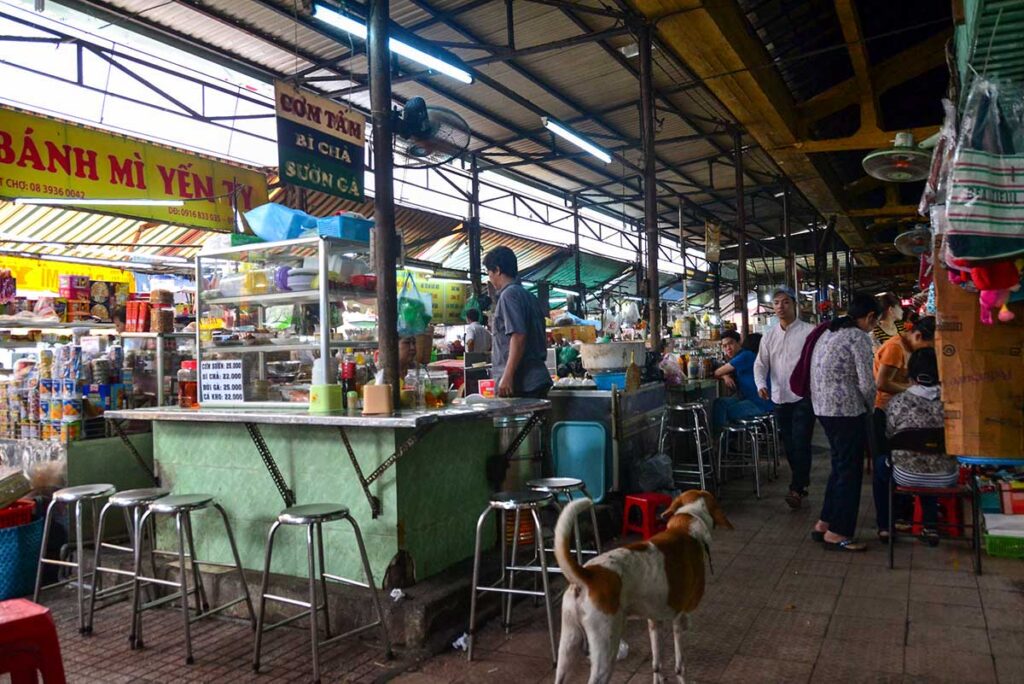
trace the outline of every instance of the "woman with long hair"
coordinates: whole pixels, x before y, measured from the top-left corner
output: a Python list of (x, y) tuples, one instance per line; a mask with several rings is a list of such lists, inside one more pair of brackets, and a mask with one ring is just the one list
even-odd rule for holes
[(868, 415), (876, 397), (876, 385), (872, 367), (873, 351), (870, 332), (877, 324), (880, 307), (875, 297), (862, 293), (855, 293), (852, 297), (846, 315), (836, 318), (822, 335), (814, 349), (811, 366), (811, 390), (814, 412), (824, 429), (830, 445), (832, 467), (819, 520), (811, 534), (812, 538), (825, 543), (827, 550), (852, 552), (865, 550), (866, 546), (853, 540), (859, 508), (864, 456), (869, 432)]

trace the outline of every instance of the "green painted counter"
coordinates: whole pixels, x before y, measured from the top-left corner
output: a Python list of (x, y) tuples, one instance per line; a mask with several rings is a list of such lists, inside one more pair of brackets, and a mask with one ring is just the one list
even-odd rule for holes
[[(491, 413), (452, 416), (439, 422), (371, 485), (371, 492), (381, 500), (382, 514), (375, 520), (335, 425), (283, 423), (254, 420), (298, 504), (327, 502), (347, 505), (362, 531), (376, 582), (381, 582), (390, 563), (401, 550), (410, 556), (415, 581), (421, 581), (472, 555), (476, 522), (492, 491), (487, 478), (487, 461), (498, 452), (498, 440)], [(210, 493), (228, 513), (244, 567), (261, 571), (267, 531), (285, 505), (242, 422), (215, 422), (207, 412), (191, 421), (179, 415), (144, 417), (139, 411), (118, 412), (118, 419), (152, 419), (154, 459), (163, 485), (176, 493)], [(410, 427), (393, 427), (380, 422), (365, 426), (349, 424), (344, 427), (364, 474), (374, 471), (415, 431)], [(341, 521), (324, 526), (327, 572), (362, 581), (362, 572), (353, 534), (348, 523)], [(272, 572), (301, 577), (306, 575), (305, 528), (283, 526), (276, 536)], [(229, 563), (230, 547), (214, 511), (194, 513), (193, 526), (199, 559)], [(173, 530), (164, 520), (159, 535), (160, 548), (174, 548)], [(487, 526), (485, 542), (493, 545), (495, 529)], [(549, 410), (548, 402), (534, 402), (533, 409)], [(401, 419), (395, 418), (394, 425), (407, 425)]]

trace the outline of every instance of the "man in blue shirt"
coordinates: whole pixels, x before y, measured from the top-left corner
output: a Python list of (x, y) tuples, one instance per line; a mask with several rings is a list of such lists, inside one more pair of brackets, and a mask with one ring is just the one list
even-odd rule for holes
[(717, 400), (714, 409), (714, 424), (720, 425), (728, 421), (760, 415), (771, 412), (773, 408), (773, 402), (759, 398), (753, 372), (760, 335), (756, 334), (748, 335), (747, 344), (740, 345), (740, 335), (734, 331), (727, 331), (722, 334), (721, 347), (727, 361), (715, 371), (715, 377), (722, 379), (727, 386), (738, 391), (734, 397), (724, 397)]
[(496, 380), (497, 395), (503, 397), (521, 397), (544, 398), (553, 384), (546, 366), (547, 355), (545, 317), (536, 298), (525, 290), (518, 281), (518, 263), (515, 255), (509, 247), (499, 246), (488, 252), (483, 259), (483, 264), (487, 270), (489, 281), (497, 293), (492, 325), (492, 377)]

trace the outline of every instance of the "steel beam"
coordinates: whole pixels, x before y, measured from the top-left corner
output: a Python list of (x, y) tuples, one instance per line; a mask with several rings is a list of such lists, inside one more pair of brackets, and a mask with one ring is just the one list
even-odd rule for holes
[(469, 216), (466, 227), (468, 235), (469, 265), (471, 285), (475, 296), (479, 297), (481, 293), (481, 236), (480, 213), (480, 192), (479, 169), (477, 157), (474, 155), (471, 160), (471, 177), (469, 207)]
[[(370, 0), (368, 27), (368, 50), (371, 84), (375, 193), (374, 203), (375, 214), (374, 238), (378, 327), (378, 337), (385, 382), (391, 385), (394, 408), (400, 407), (400, 388), (397, 319), (396, 258), (400, 249), (400, 244), (395, 231), (395, 217), (393, 175), (391, 65), (389, 43), (390, 28), (389, 13), (389, 0)], [(325, 327), (320, 334), (328, 334)], [(330, 359), (323, 359), (325, 365)]]
[(658, 246), (659, 242), (658, 217), (658, 205), (656, 181), (654, 89), (653, 82), (652, 29), (645, 25), (638, 34), (640, 73), (641, 135), (643, 145), (644, 224), (647, 242), (647, 288), (649, 340), (650, 348), (656, 352), (660, 350), (661, 327), (660, 320), (660, 286), (658, 270)]
[(738, 129), (733, 132), (734, 146), (734, 154), (736, 205), (736, 229), (738, 244), (738, 285), (741, 307), (741, 335), (745, 338), (749, 333), (749, 309), (747, 301), (748, 291), (746, 252), (746, 204), (744, 194), (743, 151), (740, 133)]

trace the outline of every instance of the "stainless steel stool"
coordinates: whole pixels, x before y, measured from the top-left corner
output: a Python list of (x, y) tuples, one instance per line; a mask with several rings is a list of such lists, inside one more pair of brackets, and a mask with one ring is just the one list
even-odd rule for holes
[(770, 473), (771, 480), (777, 477), (779, 463), (781, 458), (779, 437), (774, 413), (766, 413), (759, 416), (754, 417), (759, 423), (760, 436), (763, 443), (765, 451), (769, 459)]
[[(84, 518), (82, 512), (83, 503), (89, 503), (94, 528), (93, 533), (93, 544), (97, 538), (97, 515), (96, 504), (98, 500), (114, 494), (117, 489), (111, 484), (92, 484), (64, 488), (55, 492), (47, 508), (37, 570), (33, 601), (38, 603), (41, 591), (70, 583), (76, 581), (80, 633), (86, 633), (84, 583), (86, 574), (83, 567), (85, 548), (83, 529)], [(75, 555), (75, 562), (45, 558), (53, 516), (53, 510), (57, 503), (74, 504), (74, 523), (76, 536)], [(76, 575), (46, 586), (42, 586), (43, 568), (47, 564), (76, 569)], [(87, 573), (94, 583), (95, 572)]]
[[(359, 527), (346, 506), (335, 504), (307, 504), (288, 508), (281, 512), (268, 533), (263, 575), (260, 590), (253, 665), (254, 671), (259, 672), (263, 633), (309, 615), (312, 650), (314, 682), (320, 682), (319, 647), (364, 632), (379, 625), (384, 642), (386, 657), (390, 659), (392, 654), (383, 611)], [(267, 593), (275, 534), (281, 525), (306, 525), (309, 603)], [(377, 621), (332, 637), (330, 628), (327, 580), (370, 589), (378, 617)], [(329, 574), (325, 572), (322, 524), (339, 520), (347, 520), (352, 526), (361, 558), (366, 582), (364, 583)], [(267, 599), (309, 609), (269, 626), (264, 627), (265, 609)], [(320, 641), (316, 613), (323, 610), (325, 639)], [(319, 563), (319, 580), (322, 603), (318, 603), (316, 594), (317, 578), (317, 558)]]
[[(551, 647), (552, 663), (557, 661), (552, 602), (546, 557), (543, 548), (543, 536), (538, 510), (550, 504), (554, 498), (551, 493), (540, 491), (520, 491), (516, 492), (500, 492), (491, 495), (488, 506), (479, 517), (476, 530), (470, 613), (469, 619), (467, 659), (472, 662), (476, 622), (476, 607), (479, 592), (492, 592), (502, 594), (502, 619), (511, 613), (511, 603), (513, 595), (540, 596), (544, 598)], [(495, 584), (481, 586), (479, 579), (481, 555), (482, 532), (485, 521), (492, 511), (500, 511), (501, 537), (499, 541), (501, 552), (501, 575)], [(533, 521), (535, 549), (536, 556), (539, 560), (539, 566), (517, 565), (517, 555), (522, 512), (528, 512)], [(517, 589), (512, 585), (515, 571), (540, 572), (543, 591)], [(510, 511), (515, 512), (511, 564), (508, 559), (505, 538), (507, 527), (507, 516)], [(506, 620), (506, 631), (510, 628)]]
[[(717, 471), (724, 482), (725, 469), (743, 469), (752, 468), (754, 475), (754, 490), (758, 500), (760, 496), (760, 449), (761, 431), (759, 418), (739, 419), (722, 427), (720, 432), (717, 459)], [(738, 437), (740, 441), (737, 449), (730, 447), (733, 439)]]
[(682, 488), (688, 485), (696, 485), (705, 490), (717, 493), (717, 479), (714, 467), (713, 449), (708, 417), (704, 403), (699, 401), (665, 406), (660, 423), (658, 446), (659, 452), (665, 453), (666, 442), (672, 434), (692, 436), (695, 449), (696, 463), (684, 462), (671, 454), (673, 465), (673, 479), (676, 486)]
[[(133, 585), (131, 581), (124, 581), (106, 589), (102, 588), (102, 572), (121, 576), (134, 577), (134, 572), (117, 568), (102, 567), (101, 562), (101, 552), (103, 548), (134, 554), (135, 544), (141, 544), (148, 531), (151, 571), (156, 574), (155, 557), (155, 530), (151, 521), (145, 530), (140, 530), (139, 523), (144, 509), (153, 501), (168, 495), (168, 490), (161, 488), (145, 488), (121, 491), (111, 496), (101, 510), (97, 524), (97, 534), (94, 540), (94, 561), (93, 566), (94, 578), (91, 589), (85, 631), (91, 634), (96, 600), (119, 595), (130, 591)], [(113, 507), (121, 508), (124, 516), (130, 546), (123, 546), (103, 541), (104, 525), (108, 511)]]
[[(194, 664), (190, 629), (192, 622), (209, 617), (241, 602), (245, 602), (251, 622), (255, 628), (256, 620), (234, 538), (225, 511), (215, 500), (213, 495), (203, 494), (169, 495), (151, 502), (139, 522), (138, 529), (143, 530), (153, 515), (174, 515), (178, 540), (177, 553), (179, 564), (179, 582), (141, 575), (141, 535), (137, 535), (134, 549), (133, 612), (130, 642), (133, 648), (143, 648), (142, 611), (180, 599), (183, 618), (186, 647), (186, 664)], [(192, 589), (188, 588), (186, 564), (186, 533), (189, 539), (189, 550), (195, 545), (191, 543), (191, 513), (214, 507), (222, 518), (234, 559), (233, 565), (198, 560), (193, 553), (190, 558), (194, 585)], [(204, 565), (236, 568), (244, 596), (211, 609), (204, 604), (202, 582), (197, 565)], [(142, 582), (178, 588), (176, 593), (145, 603), (140, 602), (140, 586)], [(189, 615), (188, 595), (196, 593), (196, 614), (194, 618)]]
[[(561, 499), (565, 498), (566, 502), (574, 500), (576, 493), (585, 498), (591, 498), (583, 481), (576, 478), (560, 477), (542, 478), (528, 481), (527, 485), (530, 490), (552, 494), (551, 506), (560, 514), (562, 509)], [(582, 538), (578, 521), (574, 521), (574, 533), (576, 544), (577, 559), (582, 564), (584, 555), (599, 555), (601, 551), (601, 544), (597, 518), (595, 509), (591, 506), (590, 510), (595, 550), (583, 549)], [(560, 568), (556, 565), (549, 570), (553, 572), (561, 572)], [(544, 552), (553, 553), (553, 549), (545, 548)]]

